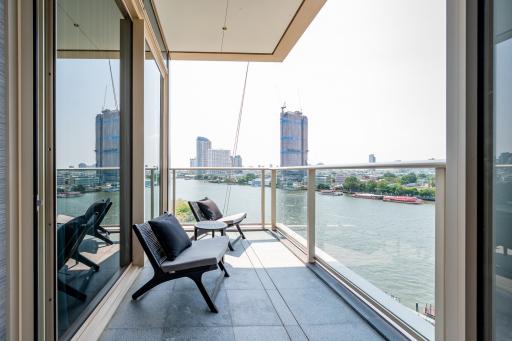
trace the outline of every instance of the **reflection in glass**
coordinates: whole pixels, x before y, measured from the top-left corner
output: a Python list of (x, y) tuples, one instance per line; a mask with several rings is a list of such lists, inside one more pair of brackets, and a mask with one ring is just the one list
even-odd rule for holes
[(493, 210), (495, 250), (495, 280), (494, 295), (495, 309), (494, 313), (495, 319), (495, 340), (510, 340), (512, 336), (512, 234), (511, 226), (512, 218), (512, 136), (510, 132), (512, 125), (512, 40), (510, 32), (512, 32), (512, 18), (509, 11), (500, 6), (506, 6), (506, 1), (495, 1), (495, 34), (496, 44), (494, 48), (494, 156), (495, 163), (494, 170), (493, 193), (494, 197)]
[(119, 88), (120, 70), (119, 66), (120, 22), (123, 18), (114, 0), (95, 0), (91, 1), (59, 0), (57, 4), (57, 23), (56, 98), (55, 124), (56, 128), (56, 215), (57, 310), (59, 339), (68, 339), (92, 309), (96, 298), (107, 286), (119, 269), (120, 264), (119, 257), (120, 122), (121, 118)]
[(146, 57), (144, 69), (144, 162), (146, 167), (145, 176), (145, 219), (148, 220), (159, 215), (160, 193), (160, 126), (161, 104), (161, 76), (160, 71), (149, 49), (146, 46)]

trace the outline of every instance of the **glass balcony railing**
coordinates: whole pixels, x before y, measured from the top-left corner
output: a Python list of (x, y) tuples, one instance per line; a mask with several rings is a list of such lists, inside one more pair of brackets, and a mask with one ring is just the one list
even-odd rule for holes
[(119, 226), (119, 201), (120, 179), (119, 168), (115, 167), (109, 168), (65, 168), (57, 169), (56, 179), (57, 195), (57, 216), (62, 215), (71, 217), (75, 217), (84, 214), (91, 204), (99, 200), (103, 200), (110, 199), (112, 206), (108, 214), (103, 221), (103, 225), (108, 226)]
[[(262, 216), (266, 217), (267, 222), (270, 218), (270, 212), (262, 208), (270, 208), (270, 202), (263, 205), (261, 199), (270, 196), (270, 172), (260, 168), (248, 169), (211, 169), (204, 170), (172, 169), (169, 176), (170, 180), (169, 194), (174, 198), (170, 201), (170, 205), (174, 205), (174, 212), (182, 224), (193, 224), (195, 220), (188, 205), (188, 201), (196, 201), (207, 197), (213, 200), (225, 216), (243, 212), (247, 213), (246, 221), (250, 224), (262, 224)], [(262, 183), (264, 183), (267, 194), (262, 196)]]
[(260, 168), (190, 168), (170, 169), (169, 205), (183, 223), (193, 223), (194, 219), (188, 208), (187, 201), (210, 196), (226, 214), (248, 212), (248, 225), (258, 225), (278, 231), (302, 250), (311, 262), (315, 262), (329, 271), (374, 308), (407, 330), (408, 334), (433, 340), (436, 311), (436, 289), (443, 280), (443, 246), (436, 236), (441, 235), (444, 227), (444, 199), (445, 161), (426, 161), (333, 166)]

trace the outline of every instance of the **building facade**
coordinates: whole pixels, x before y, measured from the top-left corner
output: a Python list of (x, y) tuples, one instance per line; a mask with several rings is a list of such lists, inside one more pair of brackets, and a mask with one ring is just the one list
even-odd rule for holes
[(197, 167), (207, 167), (210, 156), (211, 146), (211, 141), (208, 139), (204, 137), (199, 136), (196, 140), (196, 159)]
[(376, 163), (376, 158), (374, 154), (370, 154), (369, 157), (369, 163)]
[(243, 167), (242, 157), (240, 155), (236, 155), (232, 157), (232, 166), (235, 167)]
[(106, 109), (96, 116), (96, 146), (95, 150), (96, 154), (96, 167), (119, 167), (120, 153), (120, 115), (118, 110), (112, 110)]
[(280, 115), (280, 166), (303, 166), (307, 165), (308, 147), (308, 118), (299, 111), (290, 112), (290, 111), (285, 112), (284, 107)]

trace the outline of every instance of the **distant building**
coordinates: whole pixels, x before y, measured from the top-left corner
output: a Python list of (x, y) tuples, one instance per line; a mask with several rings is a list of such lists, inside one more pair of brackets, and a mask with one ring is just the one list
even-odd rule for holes
[[(211, 141), (208, 139), (204, 137), (199, 136), (196, 140), (196, 161), (197, 167), (205, 167), (209, 166), (208, 161), (210, 157), (211, 145)], [(204, 173), (204, 171), (200, 171), (200, 173)]]
[(243, 167), (242, 158), (240, 155), (236, 155), (230, 158), (232, 158), (232, 166), (235, 167)]
[(370, 154), (369, 157), (369, 163), (376, 163), (376, 158), (374, 154)]
[[(216, 149), (212, 149), (211, 151), (210, 149), (210, 156), (208, 162), (208, 166), (211, 167), (232, 167), (231, 157), (230, 152), (229, 150)], [(225, 172), (226, 171), (218, 170), (212, 170), (214, 171), (210, 171), (207, 173), (214, 174), (224, 174)]]
[(96, 167), (119, 167), (120, 163), (120, 116), (118, 110), (110, 110), (106, 109), (96, 116), (96, 140), (95, 144), (96, 160)]
[(308, 119), (299, 111), (289, 112), (291, 111), (284, 111), (285, 107), (282, 107), (280, 118), (280, 165), (285, 167), (288, 166), (307, 166), (308, 142)]
[[(95, 145), (96, 161), (96, 167), (120, 167), (120, 115), (118, 110), (114, 110), (104, 109), (101, 113), (96, 115), (95, 129), (96, 137)], [(101, 171), (101, 180), (104, 182), (119, 182), (119, 171), (115, 170)]]
[(229, 150), (217, 149), (211, 149), (209, 155), (208, 166), (213, 167), (232, 167), (230, 151)]
[(190, 167), (197, 167), (197, 159), (195, 158), (191, 158), (190, 161)]

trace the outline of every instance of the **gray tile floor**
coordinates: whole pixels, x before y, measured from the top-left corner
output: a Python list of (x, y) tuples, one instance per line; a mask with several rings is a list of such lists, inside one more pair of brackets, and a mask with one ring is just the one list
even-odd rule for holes
[[(190, 279), (180, 279), (160, 285), (136, 301), (131, 300), (130, 295), (152, 276), (151, 266), (145, 267), (104, 331), (101, 340), (141, 341), (146, 340), (259, 340), (269, 341), (288, 340), (378, 340), (382, 338), (371, 327), (282, 244), (268, 232), (246, 232), (247, 240), (235, 243), (235, 251), (227, 253), (225, 260), (231, 277), (225, 279), (215, 302), (219, 310), (218, 314), (211, 314), (194, 284)], [(204, 276), (206, 286), (212, 288), (220, 272), (213, 271)]]

